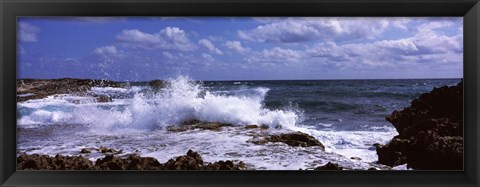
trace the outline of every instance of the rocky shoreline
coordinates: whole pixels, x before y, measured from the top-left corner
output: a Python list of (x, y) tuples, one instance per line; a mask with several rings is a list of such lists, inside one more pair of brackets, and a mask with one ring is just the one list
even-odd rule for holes
[[(63, 78), (61, 79), (42, 80), (38, 79), (23, 79), (17, 80), (17, 102), (21, 102), (33, 99), (41, 99), (52, 95), (61, 94), (78, 94), (82, 95), (86, 94), (92, 87), (99, 86), (122, 87), (122, 83), (116, 82), (103, 80), (81, 79)], [(99, 101), (108, 101), (108, 98), (105, 98), (105, 96), (96, 96), (100, 97)]]
[[(109, 81), (110, 80), (87, 79), (65, 78), (61, 78), (59, 79), (17, 79), (17, 102), (21, 102), (33, 99), (40, 99), (45, 98), (49, 96), (60, 94), (72, 94), (86, 96), (86, 95), (91, 96), (97, 98), (97, 102), (110, 102), (111, 98), (107, 95), (93, 95), (88, 92), (92, 87), (107, 87), (122, 88), (127, 87), (132, 83)], [(148, 82), (148, 85), (155, 89), (161, 88), (165, 86), (167, 82), (160, 80), (153, 80)]]
[[(238, 161), (227, 160), (210, 163), (205, 163), (199, 153), (189, 150), (185, 155), (172, 158), (165, 163), (160, 163), (157, 159), (150, 157), (142, 157), (136, 154), (124, 154), (123, 150), (118, 150), (101, 146), (97, 147), (83, 148), (78, 152), (79, 156), (69, 156), (57, 155), (53, 157), (48, 155), (33, 154), (29, 155), (24, 153), (17, 157), (17, 169), (22, 170), (244, 170), (248, 169), (245, 163)], [(259, 126), (255, 125), (251, 125), (244, 127), (235, 127), (238, 128), (244, 128), (249, 131), (253, 138), (246, 142), (258, 145), (263, 145), (269, 143), (282, 143), (292, 147), (308, 147), (317, 146), (321, 151), (325, 150), (323, 144), (312, 136), (301, 132), (281, 133), (270, 134), (267, 130), (269, 126), (263, 125)], [(178, 126), (167, 129), (173, 133), (199, 129), (204, 130), (220, 131), (222, 127), (232, 127), (232, 124), (226, 124), (218, 122), (204, 122), (196, 120), (189, 120)], [(339, 164), (328, 163), (327, 165), (314, 168), (314, 170), (344, 170)], [(94, 163), (82, 155), (90, 154), (99, 153), (105, 157), (97, 159)]]
[(408, 168), (419, 170), (463, 170), (463, 80), (455, 86), (445, 86), (438, 88), (434, 88), (431, 92), (423, 94), (418, 98), (412, 101), (411, 106), (406, 108), (401, 111), (394, 111), (386, 120), (393, 124), (399, 134), (392, 139), (388, 144), (384, 145), (376, 144), (376, 150), (379, 158), (378, 163), (390, 166), (394, 166), (406, 164)]
[[(112, 154), (108, 155), (93, 162), (82, 156), (66, 156), (58, 155), (54, 156), (34, 154), (28, 155), (24, 153), (17, 157), (17, 169), (20, 170), (248, 170), (249, 168), (241, 161), (222, 160), (211, 163), (204, 162), (200, 154), (191, 150), (190, 150), (184, 155), (169, 159), (166, 163), (160, 163), (157, 159), (150, 157), (142, 157), (135, 154), (131, 154), (120, 157)], [(323, 166), (319, 166), (310, 170), (344, 170), (343, 166), (329, 162)], [(375, 168), (371, 168), (368, 170), (376, 170)]]
[[(399, 134), (386, 145), (374, 144), (378, 157), (378, 165), (382, 164), (391, 167), (406, 164), (408, 168), (419, 170), (463, 170), (463, 81), (456, 86), (435, 88), (431, 92), (423, 94), (418, 98), (412, 101), (411, 106), (399, 111), (395, 111), (385, 119), (394, 125)], [(244, 170), (249, 169), (247, 164), (234, 160), (218, 161), (210, 163), (204, 162), (201, 156), (196, 152), (189, 150), (186, 155), (175, 157), (162, 164), (153, 157), (142, 157), (136, 154), (125, 154), (120, 150), (105, 147), (95, 148), (91, 147), (80, 150), (77, 156), (68, 156), (58, 155), (54, 156), (22, 153), (17, 157), (17, 169), (22, 170), (156, 170)], [(325, 150), (325, 146), (313, 136), (300, 132), (271, 131), (281, 127), (270, 127), (264, 124), (253, 124), (240, 127), (230, 124), (218, 122), (207, 122), (196, 120), (187, 120), (183, 124), (170, 126), (165, 129), (171, 133), (180, 133), (193, 130), (220, 131), (224, 128), (242, 128), (242, 132), (252, 137), (245, 142), (254, 145), (275, 145), (284, 144), (290, 147), (314, 147), (315, 151), (321, 152)], [(22, 102), (32, 99), (39, 99), (58, 94), (70, 94), (95, 97), (98, 102), (109, 102), (113, 100), (107, 95), (99, 95), (89, 92), (92, 87), (106, 87), (125, 88), (132, 85), (121, 82), (64, 78), (66, 79), (41, 80), (25, 79), (17, 80), (17, 102)], [(349, 170), (338, 164), (329, 162), (321, 167), (317, 162), (309, 170)], [(81, 154), (89, 154), (93, 151), (100, 153), (104, 157), (92, 162)], [(167, 86), (165, 81), (155, 80), (147, 83), (154, 90)], [(352, 157), (351, 160), (362, 160), (357, 157)], [(373, 166), (370, 170), (377, 170)]]
[(28, 155), (24, 153), (17, 157), (17, 169), (20, 170), (243, 170), (247, 168), (244, 163), (240, 161), (219, 161), (212, 163), (208, 163), (204, 162), (201, 156), (196, 152), (190, 150), (184, 155), (170, 159), (165, 163), (160, 163), (157, 159), (150, 157), (142, 157), (135, 154), (131, 154), (121, 157), (111, 154), (104, 157), (93, 162), (82, 156), (67, 156), (57, 155), (53, 157), (46, 155), (42, 155), (36, 154)]

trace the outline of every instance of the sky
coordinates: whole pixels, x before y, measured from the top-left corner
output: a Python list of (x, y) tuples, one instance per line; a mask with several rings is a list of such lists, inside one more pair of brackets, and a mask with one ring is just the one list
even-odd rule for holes
[(382, 17), (259, 17), (22, 17), (17, 20), (17, 78), (86, 78), (122, 81), (142, 81), (172, 78), (179, 75), (187, 75), (196, 80), (259, 80), (334, 79), (393, 79), (424, 78), (463, 78), (463, 19), (459, 17)]

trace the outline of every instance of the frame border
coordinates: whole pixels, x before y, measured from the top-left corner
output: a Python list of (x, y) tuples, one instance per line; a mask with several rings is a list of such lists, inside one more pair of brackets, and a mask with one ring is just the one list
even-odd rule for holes
[[(1, 44), (0, 59), (0, 186), (108, 186), (219, 186), (327, 186), (473, 186), (480, 186), (479, 117), (480, 97), (479, 93), (480, 75), (480, 4), (478, 0), (332, 0), (301, 0), (297, 1), (265, 0), (144, 0), (137, 1), (127, 0), (62, 0), (0, 0), (0, 38)], [(375, 172), (349, 171), (338, 172), (332, 171), (315, 172), (309, 171), (167, 171), (160, 172), (146, 171), (16, 171), (16, 36), (16, 17), (21, 16), (133, 16), (303, 16), (366, 16), (370, 17), (389, 16), (456, 16), (464, 18), (464, 125), (464, 171), (379, 171)]]

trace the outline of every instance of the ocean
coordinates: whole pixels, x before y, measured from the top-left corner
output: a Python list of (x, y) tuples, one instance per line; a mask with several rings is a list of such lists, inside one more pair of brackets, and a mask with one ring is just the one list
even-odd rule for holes
[[(235, 160), (245, 162), (250, 169), (271, 170), (295, 170), (312, 168), (330, 162), (338, 163), (347, 168), (355, 169), (382, 168), (376, 163), (377, 157), (373, 144), (378, 143), (384, 144), (397, 134), (393, 126), (384, 119), (395, 110), (400, 110), (410, 105), (411, 101), (422, 94), (430, 91), (435, 87), (456, 85), (461, 79), (349, 80), (291, 80), (257, 81), (195, 81), (184, 75), (167, 80), (167, 87), (158, 89), (148, 86), (148, 82), (132, 83), (123, 88), (103, 87), (93, 87), (89, 92), (96, 95), (109, 95), (113, 102), (99, 103), (90, 95), (66, 94), (17, 103), (17, 154), (26, 153), (75, 155), (79, 155), (81, 149), (104, 146), (122, 150), (122, 154), (134, 153), (155, 158), (162, 163), (173, 157), (183, 155), (190, 149), (199, 152), (207, 163), (222, 160)], [(240, 127), (254, 124), (267, 124), (271, 133), (299, 131), (312, 135), (325, 145), (325, 152), (312, 147), (292, 147), (278, 143), (271, 143), (264, 145), (256, 145), (248, 142), (252, 139), (252, 131)], [(226, 127), (219, 131), (202, 130), (198, 129), (181, 132), (171, 132), (166, 130), (168, 126), (175, 126), (192, 119), (203, 121), (230, 123), (234, 127)], [(85, 156), (93, 161), (103, 156), (101, 153), (92, 153)]]

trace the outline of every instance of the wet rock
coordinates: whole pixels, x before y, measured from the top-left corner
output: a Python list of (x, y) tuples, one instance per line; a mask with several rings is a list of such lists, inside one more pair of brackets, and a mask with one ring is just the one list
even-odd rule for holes
[(98, 151), (98, 152), (106, 154), (120, 154), (124, 151), (121, 150), (117, 150), (113, 148), (107, 148), (102, 146), (96, 150)]
[(127, 158), (123, 158), (117, 157), (113, 155), (107, 155), (103, 159), (99, 159), (98, 158), (95, 164), (96, 169), (103, 170), (159, 170), (164, 169), (163, 165), (158, 162), (155, 158), (147, 157), (141, 157), (137, 155), (128, 155), (128, 157)]
[(404, 140), (396, 138), (393, 138), (390, 143), (390, 144), (385, 145), (375, 144), (378, 157), (378, 163), (384, 164), (390, 166), (395, 166), (405, 164), (407, 159), (406, 155), (401, 152), (406, 152), (407, 147), (408, 148), (409, 144)]
[(247, 142), (252, 143), (256, 145), (263, 145), (269, 142), (267, 138), (253, 138), (246, 141)]
[(232, 162), (234, 161), (230, 161), (226, 160), (228, 161), (219, 161), (209, 164), (203, 168), (206, 170), (242, 170), (246, 168), (245, 163), (244, 163), (241, 161), (237, 163)]
[(101, 95), (96, 97), (97, 102), (102, 103), (108, 102), (112, 102), (113, 100), (109, 97), (111, 96), (105, 95)]
[(322, 148), (323, 151), (324, 149), (324, 145), (319, 141), (312, 136), (309, 135), (301, 132), (295, 132), (293, 133), (288, 133), (276, 135), (271, 135), (265, 139), (267, 140), (265, 141), (272, 142), (281, 142), (291, 146), (298, 146), (303, 147), (318, 146)]
[(81, 156), (75, 156), (73, 157), (57, 155), (53, 157), (46, 155), (40, 155), (36, 154), (28, 155), (24, 153), (17, 157), (17, 168), (20, 170), (241, 170), (246, 169), (245, 163), (241, 162), (228, 161), (219, 161), (212, 163), (205, 163), (200, 155), (196, 152), (189, 150), (186, 155), (173, 158), (163, 164), (159, 163), (157, 159), (150, 157), (142, 157), (136, 154), (132, 154), (121, 157), (113, 155), (107, 155), (103, 158), (97, 159), (94, 165), (90, 160), (89, 160)]
[(459, 170), (463, 169), (463, 80), (458, 85), (450, 87), (445, 86), (438, 88), (434, 88), (431, 92), (423, 94), (418, 98), (412, 101), (411, 106), (401, 111), (395, 111), (385, 119), (393, 124), (399, 134), (392, 139), (387, 145), (375, 145), (379, 159), (379, 163), (391, 166), (401, 165), (406, 163), (408, 168), (430, 170)]
[(60, 79), (51, 79), (47, 80), (41, 79), (21, 79), (17, 80), (17, 95), (26, 94), (31, 94), (23, 97), (17, 96), (17, 102), (21, 102), (26, 101), (32, 99), (41, 99), (52, 95), (61, 94), (74, 94), (83, 95), (87, 94), (91, 87), (121, 87), (124, 85), (122, 83), (104, 80), (85, 79), (64, 78)]
[(184, 126), (167, 126), (166, 129), (167, 131), (174, 132), (183, 132), (188, 130), (192, 130), (191, 128)]
[(166, 82), (161, 80), (153, 80), (149, 82), (149, 86), (155, 89), (162, 88), (164, 88), (166, 86)]
[(267, 129), (270, 127), (268, 125), (264, 124), (263, 124), (259, 126), (257, 125), (248, 125), (244, 127), (247, 129), (254, 129), (258, 128), (263, 129)]
[(339, 166), (339, 165), (334, 163), (328, 162), (326, 165), (317, 167), (313, 170), (343, 170), (343, 167)]
[(184, 122), (179, 126), (168, 126), (167, 129), (168, 131), (177, 132), (182, 132), (184, 131), (197, 129), (206, 130), (219, 131), (223, 128), (222, 127), (230, 126), (234, 126), (232, 124), (217, 122), (206, 122), (195, 120), (189, 120)]
[(199, 170), (203, 168), (203, 160), (199, 154), (190, 150), (189, 150), (186, 155), (177, 157), (178, 158), (172, 159), (171, 159), (165, 163), (165, 167), (170, 170)]
[(91, 153), (91, 149), (89, 149), (83, 148), (85, 149), (81, 149), (80, 153)]
[(51, 157), (47, 155), (37, 155), (39, 154), (26, 155), (25, 153), (17, 157), (17, 168), (21, 170), (90, 170), (94, 169), (93, 165), (91, 161), (81, 156), (74, 157), (57, 155), (55, 157)]
[(196, 125), (195, 128), (199, 129), (208, 130), (212, 130), (217, 131), (221, 130), (222, 127), (228, 126), (232, 126), (232, 124), (223, 123), (217, 122), (203, 122)]
[(363, 160), (359, 157), (352, 157), (349, 159), (356, 160)]
[(189, 150), (186, 155), (177, 157), (175, 159), (171, 159), (167, 162), (164, 165), (166, 169), (171, 170), (238, 170), (245, 169), (245, 165), (243, 162), (235, 163), (232, 161), (220, 161), (212, 163), (206, 164), (198, 153), (191, 150)]

